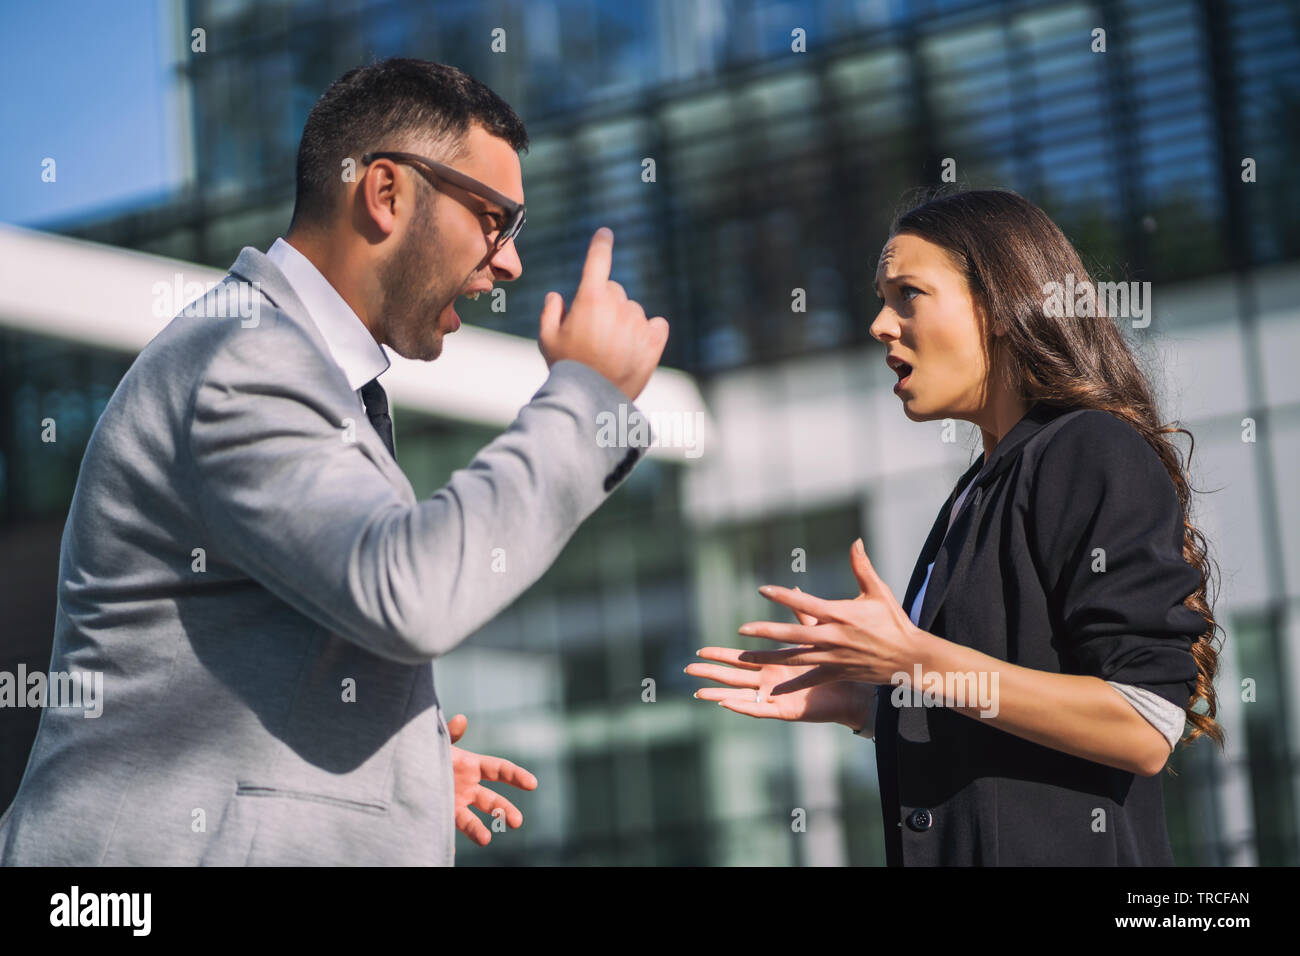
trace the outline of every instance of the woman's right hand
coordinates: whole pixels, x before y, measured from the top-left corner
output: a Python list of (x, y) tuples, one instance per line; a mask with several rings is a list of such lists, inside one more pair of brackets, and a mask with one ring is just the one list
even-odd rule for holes
[[(811, 670), (817, 665), (760, 665), (739, 661), (740, 648), (706, 647), (697, 652), (699, 657), (716, 663), (692, 663), (685, 668), (685, 673), (727, 685), (723, 687), (705, 687), (696, 692), (695, 697), (704, 700), (712, 700), (733, 711), (755, 717), (810, 722), (839, 722), (856, 731), (870, 720), (870, 708), (874, 706), (874, 685), (848, 680), (834, 681), (771, 697), (770, 690)], [(813, 616), (795, 612), (801, 623), (811, 626), (818, 622)]]

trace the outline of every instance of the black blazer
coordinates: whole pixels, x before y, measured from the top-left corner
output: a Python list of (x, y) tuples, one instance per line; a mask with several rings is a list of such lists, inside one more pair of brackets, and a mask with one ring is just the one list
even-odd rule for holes
[[(1201, 617), (1182, 603), (1199, 585), (1200, 574), (1182, 558), (1183, 521), (1174, 486), (1153, 449), (1131, 426), (1105, 411), (1053, 408), (1037, 402), (1000, 442), (945, 541), (944, 535), (952, 503), (983, 466), (982, 456), (962, 477), (935, 522), (911, 577), (903, 604), (909, 610), (931, 561), (935, 563), (917, 623), (924, 630), (1015, 664), (1050, 672), (1087, 675), (1143, 687), (1184, 708), (1194, 689), (1197, 669), (1189, 648), (1206, 627)], [(1053, 750), (944, 707), (894, 706), (889, 685), (877, 689), (875, 718), (877, 758), (888, 865), (1174, 865), (1164, 818), (1160, 775), (1147, 778)], [(1104, 571), (1093, 570), (1097, 548), (1104, 549)]]

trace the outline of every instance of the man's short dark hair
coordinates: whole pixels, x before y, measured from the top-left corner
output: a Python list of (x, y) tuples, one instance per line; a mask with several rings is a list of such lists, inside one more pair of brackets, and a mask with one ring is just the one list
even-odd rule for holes
[(508, 104), (488, 87), (455, 67), (412, 58), (391, 58), (350, 70), (333, 83), (313, 106), (304, 127), (297, 156), (294, 225), (318, 225), (327, 221), (341, 193), (343, 160), (350, 157), (357, 165), (358, 179), (364, 171), (359, 158), (368, 151), (402, 149), (421, 143), (443, 143), (443, 156), (431, 155), (431, 159), (453, 159), (463, 151), (463, 138), (473, 123), (507, 142), (518, 153), (529, 145), (524, 125)]

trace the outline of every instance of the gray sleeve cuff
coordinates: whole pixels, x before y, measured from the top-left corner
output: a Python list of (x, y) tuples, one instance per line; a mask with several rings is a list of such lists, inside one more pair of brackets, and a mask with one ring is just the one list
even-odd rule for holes
[(1112, 681), (1106, 681), (1130, 702), (1132, 706), (1166, 738), (1172, 751), (1181, 737), (1185, 728), (1186, 715), (1183, 709), (1149, 690)]
[(879, 685), (871, 685), (871, 690), (869, 694), (868, 718), (866, 724), (860, 729), (853, 731), (854, 734), (871, 740), (875, 739), (875, 726), (876, 695)]
[[(1111, 681), (1106, 682), (1118, 692), (1147, 720), (1166, 738), (1172, 752), (1181, 737), (1185, 728), (1186, 715), (1183, 709), (1146, 689)], [(868, 724), (852, 733), (875, 740), (874, 725), (875, 711), (873, 694), (873, 706), (869, 709)]]

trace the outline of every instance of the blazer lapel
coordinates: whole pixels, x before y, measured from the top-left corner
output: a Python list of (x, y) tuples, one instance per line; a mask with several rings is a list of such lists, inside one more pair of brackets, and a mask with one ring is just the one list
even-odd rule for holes
[[(933, 559), (934, 565), (931, 571), (917, 625), (923, 630), (928, 630), (942, 602), (967, 536), (966, 531), (974, 511), (979, 505), (983, 490), (982, 483), (969, 491), (961, 513), (933, 554), (933, 558), (924, 558), (926, 566)], [(946, 527), (954, 504), (961, 491), (975, 476), (984, 464), (981, 460), (975, 464), (959, 483), (942, 512), (936, 527), (941, 536)], [(919, 566), (920, 578), (924, 581), (924, 566)]]
[(909, 611), (925, 579), (926, 567), (933, 561), (943, 539), (951, 509), (963, 486), (976, 471), (980, 463), (976, 463), (959, 481), (957, 486), (950, 495), (933, 525), (925, 542), (908, 584), (902, 604), (905, 611)]
[[(928, 631), (938, 613), (950, 584), (956, 576), (975, 538), (967, 533), (981, 511), (990, 482), (1014, 463), (1022, 445), (1049, 422), (1069, 410), (1036, 401), (995, 447), (988, 463), (976, 462), (961, 479), (942, 511), (927, 541), (914, 572), (904, 607), (908, 610), (925, 577), (925, 569), (932, 559), (934, 563), (918, 619), (918, 627)], [(943, 532), (956, 499), (969, 482), (974, 482), (961, 513), (945, 538)]]

